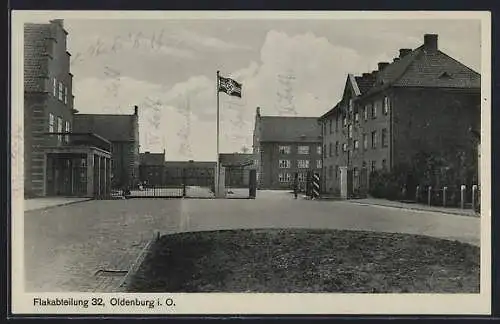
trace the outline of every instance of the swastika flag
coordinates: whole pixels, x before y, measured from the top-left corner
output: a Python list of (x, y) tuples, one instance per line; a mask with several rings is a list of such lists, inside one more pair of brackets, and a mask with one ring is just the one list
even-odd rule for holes
[(219, 92), (223, 92), (231, 96), (235, 96), (241, 98), (242, 94), (242, 84), (230, 78), (220, 77), (219, 75), (219, 82), (218, 90)]

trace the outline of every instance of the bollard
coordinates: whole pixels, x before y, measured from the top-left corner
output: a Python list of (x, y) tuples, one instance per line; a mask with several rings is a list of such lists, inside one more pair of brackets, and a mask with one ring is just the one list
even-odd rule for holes
[(446, 187), (447, 186), (443, 187), (443, 207), (446, 207), (447, 191), (448, 188)]
[(461, 201), (460, 203), (461, 209), (465, 209), (465, 195), (466, 187), (465, 185), (461, 185), (460, 192), (461, 190)]
[(477, 200), (476, 196), (478, 187), (476, 186), (478, 185), (473, 185), (472, 188), (472, 208), (475, 212), (476, 208)]
[(417, 203), (420, 201), (420, 186), (417, 186), (416, 188), (415, 199)]
[(429, 186), (428, 189), (428, 203), (429, 207), (431, 205), (432, 191), (432, 186)]

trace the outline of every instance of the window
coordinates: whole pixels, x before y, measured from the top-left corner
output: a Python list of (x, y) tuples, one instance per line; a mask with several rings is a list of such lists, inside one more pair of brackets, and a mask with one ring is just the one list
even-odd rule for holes
[(337, 141), (335, 145), (335, 153), (338, 157), (339, 153), (339, 142)]
[(354, 119), (356, 123), (359, 123), (359, 112), (356, 112), (354, 116)]
[(332, 143), (330, 143), (329, 146), (329, 156), (332, 157)]
[(289, 146), (279, 146), (279, 150), (280, 154), (290, 154), (291, 152), (291, 147)]
[(348, 127), (348, 138), (352, 138), (353, 136), (353, 127), (354, 126), (350, 125)]
[(354, 143), (354, 149), (357, 150), (359, 149), (359, 140), (355, 140)]
[(344, 153), (345, 152), (347, 151), (347, 143), (343, 143), (342, 149)]
[(382, 135), (381, 133), (382, 139), (382, 145), (383, 147), (387, 147), (388, 146), (387, 129), (382, 129)]
[[(70, 133), (71, 129), (70, 123), (71, 122), (67, 121), (65, 123), (65, 131), (66, 133)], [(69, 143), (69, 135), (66, 135), (65, 138), (65, 142), (68, 143)]]
[(367, 163), (368, 162), (364, 161), (362, 163), (362, 168), (366, 168), (367, 167)]
[(377, 114), (377, 102), (376, 102), (372, 105), (371, 118), (374, 119), (375, 119)]
[(359, 177), (359, 169), (355, 167), (353, 170), (353, 173), (354, 177)]
[(298, 160), (298, 168), (303, 169), (305, 169), (309, 168), (309, 160)]
[[(57, 120), (57, 131), (58, 133), (62, 133), (63, 131), (63, 121), (61, 117), (58, 117)], [(62, 135), (59, 135), (57, 136), (59, 141), (62, 141)]]
[(309, 154), (309, 146), (298, 146), (298, 154), (304, 154), (302, 155)]
[(377, 136), (376, 131), (374, 131), (371, 133), (372, 141), (372, 148), (374, 148), (374, 150), (377, 146)]
[(351, 150), (347, 151), (347, 164), (350, 165), (351, 163), (351, 151), (349, 151)]
[(317, 154), (320, 155), (322, 154), (322, 147), (323, 146), (319, 145), (317, 147)]
[(382, 162), (382, 169), (385, 171), (387, 168), (387, 163), (386, 159), (383, 159)]
[(331, 134), (333, 131), (333, 120), (330, 120), (329, 123), (329, 133)]
[(388, 114), (390, 103), (389, 97), (384, 97), (383, 112), (385, 115)]
[[(324, 144), (323, 147), (323, 151), (325, 155), (327, 154), (326, 151), (327, 153), (326, 144)], [(331, 148), (330, 150), (330, 157), (331, 155)]]
[(371, 108), (370, 104), (367, 104), (364, 108), (363, 112), (364, 114), (364, 120), (367, 121), (368, 119), (368, 111), (372, 109)]
[(335, 177), (337, 180), (338, 176), (338, 172), (339, 168), (338, 165), (335, 165)]
[(49, 132), (52, 133), (55, 131), (54, 123), (55, 123), (54, 115), (51, 113), (49, 113)]
[(347, 126), (347, 118), (345, 115), (343, 118), (343, 125), (344, 127)]
[(291, 174), (289, 173), (280, 173), (279, 176), (279, 182), (286, 183), (286, 182), (290, 182), (291, 180)]
[(61, 100), (62, 102), (63, 98), (63, 86), (62, 82), (59, 82), (59, 97), (58, 95), (59, 100)]
[(349, 113), (352, 113), (353, 111), (353, 99), (349, 99), (348, 108)]
[(321, 169), (322, 167), (322, 160), (317, 160), (316, 163), (316, 167), (317, 169)]
[(67, 104), (68, 102), (68, 88), (66, 87), (63, 89), (65, 90), (64, 93), (64, 103)]
[(339, 115), (337, 111), (336, 118), (336, 131), (338, 131)]
[(376, 161), (371, 161), (371, 172), (374, 172), (376, 167)]
[(367, 134), (363, 134), (363, 146), (364, 150), (367, 150), (368, 148), (368, 141)]
[(53, 96), (57, 98), (57, 80), (55, 77), (53, 80)]
[(306, 180), (306, 174), (302, 172), (299, 172), (298, 175), (298, 181), (301, 182), (305, 182)]
[(279, 168), (290, 168), (290, 160), (279, 160)]

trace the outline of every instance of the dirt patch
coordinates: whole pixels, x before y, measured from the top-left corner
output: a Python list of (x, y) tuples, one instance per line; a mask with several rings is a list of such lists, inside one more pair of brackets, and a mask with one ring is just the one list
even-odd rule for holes
[(164, 236), (154, 245), (128, 287), (128, 292), (266, 292), (283, 293), (306, 292), (312, 293), (327, 292), (362, 293), (479, 293), (479, 280), (480, 251), (478, 247), (459, 242), (405, 234), (379, 233), (358, 231), (322, 230), (295, 230), (243, 230), (185, 233)]

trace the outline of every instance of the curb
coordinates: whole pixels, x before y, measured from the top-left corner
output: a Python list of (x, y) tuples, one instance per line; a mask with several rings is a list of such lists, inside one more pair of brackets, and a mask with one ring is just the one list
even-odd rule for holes
[(473, 217), (480, 218), (480, 214), (474, 213), (476, 214), (469, 214), (451, 211), (441, 210), (433, 210), (421, 208), (408, 207), (402, 206), (393, 206), (381, 204), (371, 203), (365, 203), (353, 201), (349, 201), (352, 203), (357, 204), (363, 206), (378, 206), (390, 208), (401, 209), (420, 211), (433, 212), (441, 213), (445, 214), (461, 216), (466, 217)]
[(139, 254), (128, 270), (127, 273), (116, 288), (115, 291), (119, 292), (119, 291), (123, 292), (123, 291), (130, 282), (132, 277), (138, 270), (152, 246), (152, 245), (158, 241), (160, 237), (160, 231), (155, 231), (153, 236), (144, 247)]
[(93, 198), (90, 198), (86, 199), (75, 201), (68, 202), (56, 205), (54, 205), (43, 207), (28, 210), (24, 210), (24, 212), (28, 212), (35, 211), (45, 210), (58, 207), (66, 206), (79, 203), (87, 202), (95, 199)]

